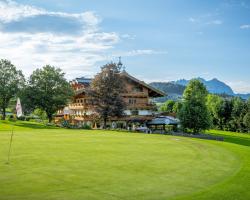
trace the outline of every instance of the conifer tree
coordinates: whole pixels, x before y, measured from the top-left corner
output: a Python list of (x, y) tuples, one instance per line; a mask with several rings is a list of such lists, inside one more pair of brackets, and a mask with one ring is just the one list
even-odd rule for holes
[(104, 126), (105, 129), (107, 125), (107, 120), (111, 117), (119, 117), (123, 115), (123, 111), (125, 106), (125, 104), (121, 95), (124, 91), (124, 83), (121, 74), (120, 68), (117, 64), (113, 63), (112, 63), (104, 65), (101, 69), (101, 72), (96, 75), (94, 79), (91, 83), (91, 85), (89, 93), (92, 98), (94, 109), (99, 115), (103, 122)]

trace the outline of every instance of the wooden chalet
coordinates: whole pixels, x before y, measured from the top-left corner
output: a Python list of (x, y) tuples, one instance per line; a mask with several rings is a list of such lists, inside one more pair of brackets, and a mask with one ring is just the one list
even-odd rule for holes
[[(109, 121), (114, 124), (118, 122), (123, 125), (121, 128), (127, 127), (129, 123), (144, 123), (152, 119), (156, 112), (156, 106), (152, 99), (157, 97), (161, 97), (166, 96), (166, 94), (139, 80), (129, 74), (125, 70), (120, 74), (124, 79), (125, 87), (122, 96), (126, 105), (126, 109), (124, 111), (124, 116), (120, 118), (113, 118)], [(93, 110), (90, 97), (86, 94), (86, 90), (90, 85), (92, 79), (81, 77), (82, 78), (77, 78), (72, 81), (71, 84), (75, 92), (73, 100), (67, 107), (62, 110), (58, 111), (58, 115), (64, 115), (64, 118), (68, 119), (72, 119), (75, 123), (80, 124), (88, 123), (90, 125), (94, 126), (94, 124), (98, 123), (96, 119), (98, 118), (96, 114)]]

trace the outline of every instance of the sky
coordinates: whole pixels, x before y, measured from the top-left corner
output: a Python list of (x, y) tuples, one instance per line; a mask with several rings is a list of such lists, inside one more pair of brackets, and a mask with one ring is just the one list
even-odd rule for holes
[(211, 0), (207, 1), (191, 0), (108, 0), (0, 0), (0, 59), (8, 59), (28, 77), (34, 69), (39, 68), (47, 64), (59, 67), (64, 71), (69, 80), (80, 76), (91, 77), (99, 71), (101, 66), (111, 61), (117, 62), (120, 55), (128, 73), (146, 82), (159, 81), (171, 81), (184, 78), (189, 79), (196, 77), (208, 79), (216, 78), (228, 84), (237, 93), (250, 93), (250, 0)]

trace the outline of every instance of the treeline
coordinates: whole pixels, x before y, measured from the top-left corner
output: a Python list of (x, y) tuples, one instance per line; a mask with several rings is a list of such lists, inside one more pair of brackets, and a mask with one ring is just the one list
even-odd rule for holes
[[(13, 102), (18, 97), (20, 97), (23, 109), (26, 114), (32, 112), (37, 109), (42, 110), (38, 112), (45, 112), (50, 122), (52, 121), (52, 115), (59, 109), (64, 107), (68, 102), (73, 95), (73, 91), (70, 85), (66, 79), (64, 73), (58, 68), (48, 65), (45, 66), (39, 69), (34, 70), (27, 80), (25, 78), (21, 70), (17, 70), (17, 69), (11, 62), (7, 60), (1, 59), (0, 62), (0, 111), (1, 117), (4, 121), (6, 117), (6, 110), (10, 104), (14, 107)], [(13, 107), (11, 111), (15, 110)]]
[(159, 110), (162, 112), (172, 113), (173, 114), (180, 118), (182, 127), (185, 131), (192, 130), (192, 132), (197, 132), (211, 128), (222, 130), (245, 133), (246, 132), (250, 132), (250, 99), (244, 100), (239, 97), (232, 97), (230, 98), (208, 93), (205, 87), (202, 83), (197, 80), (192, 80), (187, 87), (184, 92), (182, 101), (177, 101), (169, 100), (160, 106)]
[(223, 98), (219, 96), (215, 95), (209, 94), (207, 98), (207, 102), (206, 104), (211, 115), (213, 128), (230, 131), (239, 132), (250, 132), (250, 99), (246, 100), (244, 100), (239, 97), (227, 98)]
[[(2, 119), (5, 120), (6, 116), (6, 109), (11, 105), (11, 112), (15, 113), (15, 105), (17, 97), (20, 97), (24, 114), (31, 116), (31, 115), (40, 116), (41, 119), (48, 118), (49, 122), (51, 122), (54, 114), (60, 109), (62, 109), (72, 100), (74, 93), (73, 89), (70, 84), (65, 78), (65, 74), (58, 68), (48, 65), (34, 70), (27, 80), (25, 78), (21, 70), (18, 70), (10, 61), (1, 59), (0, 62), (0, 114)], [(110, 63), (101, 67), (101, 72), (96, 75), (91, 83), (91, 86), (86, 91), (91, 98), (91, 102), (92, 108), (98, 115), (95, 120), (102, 120), (105, 129), (108, 118), (113, 117), (121, 117), (125, 108), (125, 103), (123, 100), (121, 95), (124, 87), (123, 83), (123, 79), (120, 75), (122, 67), (115, 63)]]

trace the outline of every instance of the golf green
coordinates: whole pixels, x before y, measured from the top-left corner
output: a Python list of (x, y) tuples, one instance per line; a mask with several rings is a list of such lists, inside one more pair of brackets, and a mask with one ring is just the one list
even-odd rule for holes
[(10, 126), (0, 122), (0, 200), (64, 200), (124, 199), (218, 199), (249, 199), (250, 175), (249, 170), (250, 146), (222, 142), (152, 134), (127, 133), (111, 131), (51, 129), (34, 124), (15, 126), (10, 160), (10, 164), (6, 163), (11, 132)]

